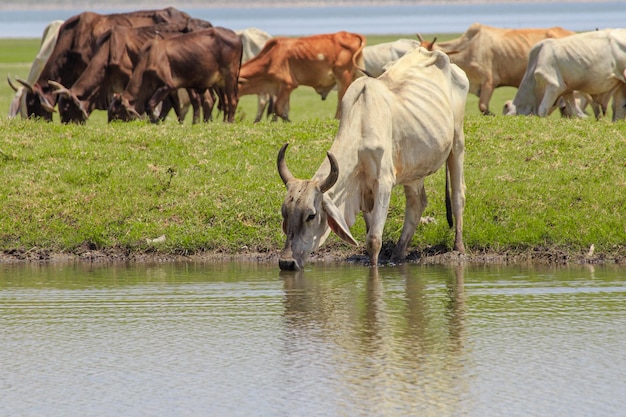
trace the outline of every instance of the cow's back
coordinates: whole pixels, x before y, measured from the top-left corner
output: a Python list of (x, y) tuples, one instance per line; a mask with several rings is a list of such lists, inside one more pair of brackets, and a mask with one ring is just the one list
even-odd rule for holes
[(452, 52), (451, 61), (459, 66), (466, 72), (472, 83), (474, 94), (487, 77), (491, 79), (494, 86), (508, 86), (519, 87), (528, 63), (528, 54), (534, 45), (544, 39), (569, 36), (576, 33), (559, 27), (510, 29), (495, 27), (474, 23), (463, 36), (455, 40), (438, 44), (439, 48), (445, 52)]
[[(338, 135), (330, 151), (336, 154), (356, 145), (361, 155), (370, 155), (380, 149), (393, 157), (393, 165), (398, 183), (422, 178), (436, 171), (445, 161), (458, 134), (462, 140), (462, 126), (466, 99), (469, 83), (463, 71), (449, 62), (449, 58), (440, 51), (429, 51), (420, 48), (408, 53), (393, 64), (378, 78), (360, 77), (349, 87), (342, 102), (342, 115)], [(355, 138), (354, 132), (365, 132)]]
[(373, 45), (369, 45), (364, 48), (362, 53), (364, 62), (364, 67), (368, 74), (375, 77), (381, 75), (384, 71), (385, 66), (398, 59), (410, 51), (420, 46), (420, 42), (412, 39), (399, 39), (394, 41)]
[(547, 77), (559, 78), (572, 89), (584, 91), (592, 95), (602, 93), (617, 81), (624, 82), (623, 70), (626, 66), (626, 29), (607, 29), (603, 30), (586, 32), (560, 39), (542, 41), (543, 48), (538, 53), (535, 74), (545, 78), (550, 82), (556, 83), (558, 81)]
[(240, 38), (241, 39), (243, 48), (242, 63), (245, 63), (260, 53), (267, 41), (273, 37), (270, 34), (254, 27), (235, 31)]

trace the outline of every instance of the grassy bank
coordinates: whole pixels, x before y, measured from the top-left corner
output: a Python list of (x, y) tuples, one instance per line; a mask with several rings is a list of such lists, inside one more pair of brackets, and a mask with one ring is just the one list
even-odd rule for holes
[[(332, 118), (336, 104), (336, 93), (323, 102), (308, 88), (299, 88), (292, 98), (292, 124), (263, 122), (254, 126), (255, 98), (243, 97), (238, 114), (238, 122), (230, 125), (219, 122), (196, 125), (176, 123), (173, 118), (158, 126), (141, 122), (107, 124), (105, 112), (96, 112), (85, 126), (69, 126), (25, 120), (0, 119), (0, 252), (22, 256), (26, 253), (79, 253), (96, 250), (126, 253), (191, 254), (210, 252), (237, 254), (253, 252), (276, 253), (283, 245), (280, 208), (285, 189), (275, 170), (276, 152), (285, 141), (291, 143), (287, 156), (290, 169), (300, 177), (310, 176), (322, 161), (338, 125)], [(626, 255), (626, 123), (611, 123), (609, 118), (600, 121), (526, 117), (478, 116), (476, 97), (469, 96), (465, 126), (467, 202), (465, 216), (465, 240), (468, 253), (478, 256), (484, 253), (514, 254), (527, 253), (567, 259), (583, 259), (594, 244), (593, 260), (611, 259), (623, 262)], [(409, 250), (424, 255), (451, 248), (453, 235), (445, 220), (443, 171), (426, 180), (429, 203), (425, 215), (434, 217), (438, 222), (420, 226)], [(398, 239), (403, 221), (404, 201), (401, 189), (395, 190), (384, 236), (390, 242)], [(29, 64), (14, 58), (0, 41), (0, 74), (27, 76)], [(498, 114), (504, 101), (515, 93), (512, 89), (498, 89), (490, 107)], [(326, 246), (346, 254), (362, 253), (362, 248), (352, 249), (332, 237)], [(7, 85), (0, 85), (0, 109), (7, 111), (12, 92)], [(365, 231), (361, 220), (353, 227), (353, 235), (363, 243)]]

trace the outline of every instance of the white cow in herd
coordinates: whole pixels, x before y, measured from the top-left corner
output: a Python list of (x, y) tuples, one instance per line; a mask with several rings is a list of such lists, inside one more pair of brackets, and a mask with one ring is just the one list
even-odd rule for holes
[(387, 65), (403, 56), (408, 52), (420, 46), (420, 42), (418, 40), (406, 39), (399, 39), (392, 42), (388, 42), (367, 46), (362, 51), (365, 68), (369, 76), (378, 77), (383, 73)]
[[(310, 181), (294, 178), (285, 161), (286, 144), (280, 149), (277, 162), (279, 173), (288, 190), (282, 206), (283, 230), (286, 235), (286, 243), (279, 260), (280, 269), (302, 269), (306, 258), (325, 241), (331, 230), (348, 243), (357, 244), (349, 229), (354, 223), (359, 210), (363, 213), (367, 229), (366, 246), (371, 265), (377, 265), (382, 244), (382, 234), (388, 211), (392, 187), (403, 184), (406, 197), (406, 213), (402, 232), (393, 254), (393, 259), (403, 259), (427, 202), (423, 180), (446, 164), (446, 200), (449, 201), (451, 188), (451, 209), (456, 221), (454, 250), (464, 252), (462, 233), (465, 187), (463, 170), (464, 150), (463, 118), (469, 82), (464, 72), (450, 61), (443, 52), (418, 48), (396, 61), (378, 78), (362, 77), (353, 82), (343, 98), (338, 132), (325, 160)], [(448, 213), (448, 221), (452, 227), (452, 215)]]
[(481, 113), (490, 115), (489, 104), (495, 88), (507, 86), (512, 87), (518, 87), (522, 81), (528, 62), (528, 53), (536, 43), (549, 38), (561, 38), (573, 35), (575, 32), (559, 27), (541, 28), (526, 28), (514, 29), (494, 27), (478, 23), (471, 24), (463, 35), (455, 39), (439, 43), (422, 41), (422, 46), (428, 49), (438, 49), (450, 55), (451, 61), (463, 69), (470, 80), (470, 92), (479, 97), (478, 106)]
[(626, 29), (608, 29), (582, 33), (559, 39), (548, 39), (539, 43), (530, 51), (528, 68), (513, 100), (505, 103), (503, 113), (509, 115), (517, 114), (546, 116), (551, 113), (560, 97), (569, 95), (575, 90), (588, 94), (605, 109), (611, 97), (614, 97), (613, 110), (613, 120), (621, 120), (625, 116), (623, 87), (626, 81), (624, 71), (626, 67)]
[[(49, 23), (44, 30), (41, 41), (40, 48), (31, 66), (29, 74), (26, 80), (32, 85), (36, 82), (47, 61), (55, 46), (59, 30), (63, 22), (62, 20), (56, 20)], [(13, 118), (20, 114), (23, 118), (27, 118), (25, 101), (26, 97), (23, 86), (15, 87), (8, 78), (10, 86), (15, 90), (15, 95), (10, 105), (9, 114), (9, 118)]]
[[(253, 27), (235, 31), (242, 41), (243, 50), (241, 63), (243, 64), (251, 59), (261, 51), (268, 40), (272, 38), (272, 35), (260, 29)], [(270, 94), (261, 94), (257, 96), (257, 114), (255, 118), (255, 122), (259, 122), (262, 118), (264, 110), (270, 101)]]

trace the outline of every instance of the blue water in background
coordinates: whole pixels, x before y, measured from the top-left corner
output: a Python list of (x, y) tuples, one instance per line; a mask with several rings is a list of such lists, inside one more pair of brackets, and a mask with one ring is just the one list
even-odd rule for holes
[[(190, 15), (210, 21), (215, 25), (235, 29), (257, 27), (273, 35), (306, 35), (344, 30), (366, 34), (463, 33), (471, 23), (477, 22), (498, 27), (516, 28), (561, 26), (569, 30), (584, 31), (606, 28), (617, 28), (626, 26), (626, 2), (611, 2), (569, 3), (551, 2), (542, 4), (532, 3), (464, 5), (429, 5), (411, 6), (288, 8), (182, 8)], [(86, 10), (0, 11), (0, 38), (39, 38), (47, 23), (56, 19), (64, 20)], [(125, 11), (118, 9), (88, 9), (96, 12), (107, 13)]]

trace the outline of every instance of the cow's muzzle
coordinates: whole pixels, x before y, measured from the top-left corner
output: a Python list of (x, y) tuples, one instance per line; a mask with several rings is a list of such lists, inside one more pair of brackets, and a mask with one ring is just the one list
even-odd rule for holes
[(300, 268), (297, 262), (293, 259), (279, 259), (279, 266), (280, 270), (287, 271), (293, 271), (300, 270)]

